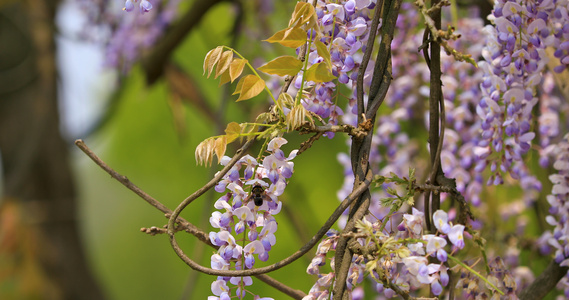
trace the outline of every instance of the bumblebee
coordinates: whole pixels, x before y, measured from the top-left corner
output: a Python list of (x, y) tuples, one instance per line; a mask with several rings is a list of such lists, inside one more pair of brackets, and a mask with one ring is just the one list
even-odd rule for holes
[(247, 198), (247, 202), (251, 200), (251, 198), (254, 202), (256, 206), (260, 206), (263, 204), (263, 200), (269, 200), (269, 197), (265, 194), (265, 190), (261, 185), (257, 184), (252, 187), (252, 188), (250, 196)]

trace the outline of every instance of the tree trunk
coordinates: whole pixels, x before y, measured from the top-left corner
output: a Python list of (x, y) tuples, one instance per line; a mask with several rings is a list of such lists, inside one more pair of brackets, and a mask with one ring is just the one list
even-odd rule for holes
[(81, 241), (76, 214), (76, 197), (69, 162), (68, 147), (60, 135), (57, 102), (57, 79), (54, 38), (55, 34), (54, 18), (58, 1), (54, 0), (5, 1), (0, 4), (0, 148), (2, 159), (3, 196), (1, 213), (0, 243), (10, 241), (17, 245), (9, 249), (0, 244), (0, 257), (5, 256), (11, 261), (15, 295), (20, 299), (104, 299), (103, 294), (90, 271)]

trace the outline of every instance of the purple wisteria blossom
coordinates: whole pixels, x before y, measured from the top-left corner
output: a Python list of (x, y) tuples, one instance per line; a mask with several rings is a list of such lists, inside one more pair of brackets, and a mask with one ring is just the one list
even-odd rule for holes
[[(537, 136), (531, 129), (532, 111), (538, 100), (536, 93), (539, 84), (543, 83), (543, 75), (549, 59), (545, 50), (547, 46), (557, 46), (561, 49), (563, 34), (559, 20), (566, 11), (567, 1), (541, 1), (536, 3), (521, 1), (497, 1), (491, 19), (496, 26), (486, 26), (487, 44), (482, 53), (485, 60), (479, 63), (485, 73), (482, 85), (482, 98), (477, 107), (477, 113), (481, 119), (482, 138), (478, 143), (477, 155), (480, 160), (476, 168), (479, 173), (489, 166), (492, 174), (486, 183), (495, 185), (504, 183), (503, 176), (507, 173), (513, 178), (524, 182), (522, 185), (527, 192), (526, 201), (531, 202), (535, 200), (542, 185), (529, 171), (522, 158), (531, 148), (531, 141)], [(541, 130), (550, 137), (555, 134), (555, 121), (551, 115), (544, 115)], [(547, 121), (552, 126), (546, 126)]]
[[(316, 10), (319, 22), (322, 26), (322, 35), (319, 40), (329, 48), (332, 74), (337, 77), (337, 82), (351, 86), (355, 86), (355, 80), (357, 76), (358, 68), (362, 58), (361, 50), (367, 41), (369, 34), (368, 28), (371, 23), (370, 17), (376, 1), (368, 0), (349, 1), (340, 1), (336, 3), (328, 3), (324, 1), (317, 1)], [(304, 89), (314, 91), (305, 95), (301, 101), (305, 108), (326, 120), (328, 124), (336, 125), (344, 112), (338, 105), (341, 97), (336, 82), (330, 82), (321, 83), (305, 82)], [(309, 67), (315, 64), (322, 63), (325, 59), (317, 52), (317, 47), (313, 44), (308, 53), (307, 58)], [(302, 71), (294, 83), (295, 89), (300, 89), (302, 85)], [(330, 138), (334, 137), (334, 133), (330, 132), (325, 134)], [(367, 84), (372, 80), (368, 76), (366, 80)]]
[[(378, 253), (375, 259), (358, 255), (354, 255), (346, 283), (353, 296), (363, 298), (363, 291), (355, 288), (367, 276), (375, 282), (377, 292), (388, 298), (393, 297), (395, 293), (393, 289), (385, 287), (378, 275), (378, 269), (402, 290), (408, 292), (424, 288), (428, 288), (434, 295), (440, 295), (449, 282), (448, 265), (445, 264), (449, 255), (455, 255), (465, 246), (464, 233), (465, 226), (458, 224), (454, 225), (448, 221), (448, 216), (445, 211), (439, 210), (434, 213), (434, 219), (441, 219), (441, 225), (449, 225), (448, 234), (439, 233), (435, 234), (424, 234), (424, 213), (414, 208), (411, 214), (405, 215), (395, 234), (379, 231), (381, 226), (380, 222), (373, 223), (365, 219), (356, 226), (359, 234), (366, 234), (358, 241), (363, 245), (369, 245), (378, 242), (383, 252)], [(335, 249), (339, 235), (339, 231), (331, 230), (318, 246), (315, 256), (307, 269), (307, 273), (318, 276), (317, 281), (304, 299), (329, 299), (335, 276), (334, 272), (322, 272), (321, 269), (329, 262), (333, 271), (334, 267), (334, 255), (330, 255)]]
[[(269, 252), (276, 243), (276, 233), (278, 226), (274, 216), (279, 213), (283, 204), (277, 199), (284, 191), (288, 180), (292, 175), (294, 165), (291, 160), (296, 156), (297, 150), (292, 151), (287, 158), (280, 147), (288, 142), (283, 137), (276, 137), (269, 142), (267, 148), (268, 155), (264, 157), (261, 163), (249, 155), (243, 156), (216, 185), (215, 190), (220, 193), (225, 193), (215, 202), (214, 207), (219, 210), (213, 212), (210, 218), (210, 224), (219, 231), (211, 231), (209, 236), (212, 243), (220, 249), (211, 256), (211, 267), (218, 270), (241, 269), (250, 269), (254, 267), (256, 260), (267, 261), (269, 257)], [(251, 277), (235, 278), (218, 277), (212, 286), (213, 295), (210, 299), (228, 299), (232, 292), (241, 300), (248, 291), (246, 287), (252, 284)], [(263, 193), (254, 196), (252, 190), (255, 186), (263, 188)], [(226, 165), (230, 161), (230, 157), (222, 157), (219, 164)], [(251, 198), (260, 196), (263, 201), (259, 206)]]
[(76, 0), (82, 8), (87, 19), (84, 31), (80, 35), (104, 45), (104, 66), (111, 68), (116, 68), (125, 74), (138, 61), (144, 51), (150, 49), (163, 34), (167, 28), (175, 19), (179, 12), (180, 0), (126, 0), (121, 11), (110, 0)]
[[(549, 214), (546, 218), (547, 222), (554, 227), (553, 233), (546, 232), (544, 235), (547, 239), (548, 244), (555, 250), (554, 256), (556, 262), (563, 266), (569, 266), (569, 174), (569, 134), (566, 134), (562, 141), (558, 143), (553, 151), (553, 155), (554, 161), (553, 166), (557, 173), (549, 176), (550, 181), (553, 185), (551, 194), (546, 197), (550, 205)], [(569, 286), (565, 286), (565, 294), (569, 296)]]

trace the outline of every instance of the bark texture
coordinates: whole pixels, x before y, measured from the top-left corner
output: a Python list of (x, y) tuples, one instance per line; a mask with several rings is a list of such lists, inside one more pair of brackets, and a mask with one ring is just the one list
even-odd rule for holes
[[(69, 162), (68, 146), (60, 135), (57, 100), (57, 77), (54, 40), (55, 32), (54, 19), (58, 0), (31, 0), (0, 3), (0, 145), (3, 175), (2, 215), (15, 219), (12, 232), (7, 232), (10, 227), (4, 227), (3, 238), (12, 237), (15, 242), (26, 243), (0, 255), (12, 255), (14, 272), (18, 274), (34, 274), (35, 283), (30, 286), (31, 279), (21, 275), (20, 292), (26, 293), (23, 299), (105, 299), (89, 268), (81, 241), (76, 214), (76, 195)], [(26, 269), (24, 261), (33, 265), (33, 273), (18, 273), (17, 268)], [(6, 209), (6, 207), (17, 207), (17, 209)]]

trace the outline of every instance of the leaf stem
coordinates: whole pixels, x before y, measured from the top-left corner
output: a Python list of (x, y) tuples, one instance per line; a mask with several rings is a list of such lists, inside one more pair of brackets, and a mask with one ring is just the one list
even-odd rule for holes
[(478, 277), (495, 290), (501, 295), (505, 295), (502, 291), (498, 289), (495, 285), (490, 282), (480, 274), (476, 271), (468, 266), (458, 259), (454, 257), (449, 255), (448, 258), (452, 260), (454, 262), (458, 264), (473, 274)]
[[(308, 55), (306, 55), (304, 59), (305, 59), (303, 69), (302, 80), (300, 90), (299, 88), (298, 93), (295, 102), (295, 106), (299, 105), (300, 104), (300, 100), (302, 97), (302, 92), (303, 94), (305, 80), (304, 80), (307, 69), (308, 61)], [(311, 35), (309, 41), (308, 40), (307, 52), (307, 54), (309, 50), (310, 52), (310, 48), (312, 44), (312, 40), (314, 32), (312, 31), (311, 30)]]

